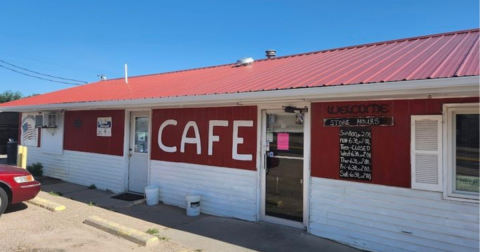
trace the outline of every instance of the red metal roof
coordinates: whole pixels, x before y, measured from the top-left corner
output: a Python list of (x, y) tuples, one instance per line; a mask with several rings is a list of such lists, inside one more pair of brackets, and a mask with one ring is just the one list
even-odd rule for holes
[(131, 77), (126, 85), (123, 78), (97, 82), (2, 104), (0, 106), (9, 107), (79, 102), (106, 101), (140, 99), (219, 94), (328, 86), (388, 82), (469, 76), (479, 76), (479, 29), (468, 30), (361, 45), (259, 60), (248, 66), (235, 67), (235, 64), (231, 64), (173, 72)]

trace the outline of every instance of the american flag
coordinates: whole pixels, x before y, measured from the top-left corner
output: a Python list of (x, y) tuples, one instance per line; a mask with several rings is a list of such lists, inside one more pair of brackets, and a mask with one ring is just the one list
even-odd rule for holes
[(32, 140), (35, 136), (35, 129), (32, 125), (27, 122), (26, 122), (22, 125), (23, 135), (23, 140)]

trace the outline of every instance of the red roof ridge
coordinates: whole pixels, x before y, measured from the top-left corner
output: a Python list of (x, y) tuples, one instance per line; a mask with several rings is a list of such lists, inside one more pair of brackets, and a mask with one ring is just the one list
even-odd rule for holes
[(260, 61), (273, 60), (291, 57), (307, 55), (312, 54), (316, 54), (326, 52), (336, 51), (364, 47), (372, 46), (377, 45), (389, 44), (397, 42), (402, 42), (411, 40), (415, 40), (431, 38), (443, 36), (447, 36), (451, 35), (467, 33), (474, 32), (479, 32), (480, 28), (474, 28), (470, 29), (464, 30), (440, 33), (428, 35), (417, 36), (413, 37), (396, 39), (384, 41), (367, 43), (363, 44), (335, 48), (316, 51), (302, 53), (290, 55), (281, 56), (268, 59), (260, 59), (254, 61)]
[[(398, 42), (402, 42), (411, 40), (415, 40), (431, 38), (435, 37), (446, 36), (465, 33), (475, 32), (479, 32), (480, 28), (473, 28), (464, 30), (447, 32), (434, 34), (418, 36), (384, 41), (368, 43), (350, 46), (327, 49), (316, 51), (307, 52), (289, 55), (280, 56), (268, 59), (256, 59), (255, 62), (260, 62), (265, 61), (282, 59), (287, 58), (327, 52), (343, 50), (379, 45), (388, 44)], [(201, 70), (214, 68), (228, 66), (235, 66), (235, 63), (228, 63), (224, 64), (210, 66), (179, 70), (157, 73), (145, 74), (143, 75), (129, 76), (129, 78), (137, 78), (150, 76), (170, 74), (191, 71)], [(123, 79), (123, 77), (109, 79), (112, 80), (116, 80)]]

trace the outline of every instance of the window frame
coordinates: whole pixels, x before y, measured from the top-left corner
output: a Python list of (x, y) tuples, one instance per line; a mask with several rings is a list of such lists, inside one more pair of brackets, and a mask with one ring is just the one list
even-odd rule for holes
[(456, 179), (456, 167), (455, 162), (456, 158), (455, 143), (456, 121), (455, 115), (460, 114), (479, 114), (479, 103), (465, 103), (463, 104), (443, 104), (443, 121), (444, 125), (443, 130), (443, 137), (445, 144), (443, 146), (443, 150), (444, 160), (443, 167), (445, 183), (444, 198), (446, 199), (469, 202), (474, 202), (478, 203), (480, 193), (472, 193), (455, 191), (454, 187)]

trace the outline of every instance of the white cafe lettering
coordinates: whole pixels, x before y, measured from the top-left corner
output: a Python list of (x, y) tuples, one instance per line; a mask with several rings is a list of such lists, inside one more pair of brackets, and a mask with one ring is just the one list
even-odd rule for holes
[[(244, 143), (243, 137), (239, 137), (238, 132), (240, 127), (253, 127), (253, 121), (249, 120), (233, 120), (232, 155), (232, 159), (244, 161), (253, 161), (253, 154), (238, 154), (238, 146)], [(180, 152), (185, 154), (185, 144), (192, 144), (196, 145), (196, 154), (200, 156), (202, 152), (201, 143), (201, 138), (197, 123), (194, 121), (189, 121), (185, 126), (183, 132), (180, 145)], [(214, 134), (214, 127), (227, 127), (230, 123), (226, 120), (210, 120), (208, 130), (208, 155), (213, 155), (213, 142), (220, 142), (220, 136)], [(177, 146), (167, 146), (163, 143), (162, 138), (163, 130), (169, 125), (176, 126), (178, 121), (170, 119), (163, 122), (160, 127), (158, 133), (158, 145), (164, 152), (173, 153), (177, 152)], [(187, 137), (187, 134), (191, 127), (194, 132), (194, 137)]]

